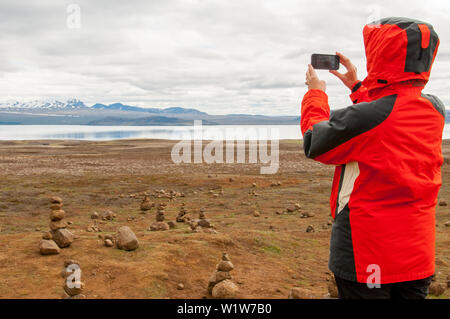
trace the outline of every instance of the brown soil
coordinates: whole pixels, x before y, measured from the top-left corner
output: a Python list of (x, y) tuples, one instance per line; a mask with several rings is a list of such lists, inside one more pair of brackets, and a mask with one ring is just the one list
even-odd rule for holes
[[(227, 251), (235, 266), (233, 277), (238, 284), (243, 298), (286, 298), (293, 285), (309, 289), (319, 298), (327, 298), (328, 255), (330, 228), (324, 226), (330, 218), (328, 204), (333, 168), (305, 159), (300, 141), (281, 141), (280, 146), (280, 169), (276, 175), (259, 175), (260, 164), (173, 164), (169, 153), (174, 142), (159, 140), (121, 140), (109, 142), (47, 141), (0, 141), (0, 298), (61, 298), (63, 281), (59, 274), (65, 260), (71, 258), (80, 261), (86, 297), (91, 298), (202, 298), (205, 294), (208, 280), (223, 252)], [(175, 219), (183, 202), (192, 216), (196, 217), (201, 206), (217, 228), (218, 234), (192, 233), (188, 225), (178, 222), (175, 230), (152, 232), (147, 230), (155, 218), (155, 207), (145, 215), (140, 214), (140, 204), (143, 196), (129, 196), (144, 191), (151, 193), (161, 189), (183, 192), (187, 196), (170, 199), (150, 197), (151, 201), (168, 203), (166, 210), (166, 221)], [(50, 195), (63, 197), (67, 220), (72, 222), (71, 229), (79, 238), (68, 248), (62, 249), (58, 256), (40, 256), (37, 247), (43, 231), (48, 229)], [(140, 246), (136, 251), (130, 252), (105, 247), (96, 233), (86, 231), (93, 210), (100, 213), (111, 209), (118, 217), (102, 225), (103, 234), (114, 234), (120, 225), (130, 226), (139, 238)], [(437, 206), (436, 264), (440, 279), (444, 280), (450, 273), (449, 228), (443, 224), (450, 219), (450, 206)], [(446, 163), (443, 167), (443, 185), (439, 198), (450, 202), (450, 166)], [(275, 212), (296, 204), (301, 204), (301, 210), (279, 215)], [(313, 212), (316, 216), (309, 218), (300, 218), (301, 212)], [(444, 154), (450, 154), (450, 141), (444, 143)], [(313, 225), (316, 232), (306, 233), (307, 225)], [(260, 217), (252, 216), (255, 209), (261, 213)], [(184, 283), (184, 290), (176, 289), (179, 283)], [(271, 186), (272, 182), (279, 182), (282, 186)], [(448, 290), (443, 297), (450, 297)], [(254, 190), (259, 196), (251, 195)]]

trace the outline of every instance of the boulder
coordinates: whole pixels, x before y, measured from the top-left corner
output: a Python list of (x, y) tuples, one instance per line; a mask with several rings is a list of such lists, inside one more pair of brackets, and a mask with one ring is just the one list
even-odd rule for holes
[(239, 289), (237, 285), (230, 280), (226, 279), (216, 284), (212, 290), (211, 294), (213, 298), (220, 299), (233, 299), (237, 298), (239, 291)]
[(64, 248), (70, 246), (71, 244), (74, 240), (74, 235), (68, 230), (63, 228), (61, 229), (57, 229), (56, 231), (52, 231), (52, 235), (53, 239), (60, 248)]
[(136, 236), (132, 230), (127, 226), (123, 226), (119, 228), (119, 229), (116, 236), (116, 242), (117, 248), (128, 251), (136, 250), (139, 246), (139, 242)]
[(40, 254), (45, 255), (52, 255), (59, 254), (60, 250), (60, 249), (56, 243), (52, 240), (44, 240), (46, 239), (42, 240), (41, 241), (39, 246)]

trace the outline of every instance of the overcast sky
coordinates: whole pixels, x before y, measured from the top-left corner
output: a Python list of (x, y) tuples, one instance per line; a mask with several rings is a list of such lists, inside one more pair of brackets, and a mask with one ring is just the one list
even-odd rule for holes
[[(270, 0), (166, 0), (162, 1), (62, 0), (0, 0), (0, 102), (11, 100), (57, 99), (78, 98), (87, 104), (120, 102), (145, 107), (191, 107), (213, 114), (242, 113), (280, 115), (299, 115), (299, 102), (306, 91), (304, 83), (306, 66), (309, 62), (311, 53), (333, 53), (338, 50), (349, 56), (358, 68), (360, 80), (366, 76), (362, 29), (365, 23), (380, 17), (408, 16), (432, 23), (441, 40), (439, 51), (426, 92), (438, 95), (450, 107), (450, 3), (446, 1), (376, 1), (371, 4), (361, 0), (329, 1)], [(348, 90), (327, 71), (320, 71), (320, 75), (327, 83), (331, 107), (337, 108), (349, 105)], [(77, 29), (73, 11), (67, 12), (68, 4), (79, 4), (81, 26)]]

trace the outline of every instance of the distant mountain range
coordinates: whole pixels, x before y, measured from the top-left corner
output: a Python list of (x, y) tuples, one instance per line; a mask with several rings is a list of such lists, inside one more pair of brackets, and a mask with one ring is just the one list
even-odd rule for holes
[[(213, 115), (191, 108), (175, 107), (162, 109), (158, 108), (145, 108), (117, 103), (107, 105), (99, 103), (89, 106), (77, 99), (73, 98), (64, 102), (55, 100), (23, 102), (15, 101), (0, 103), (0, 125), (103, 125), (114, 126), (118, 125), (135, 126), (180, 125), (192, 125), (194, 120), (202, 120), (204, 125), (299, 125), (300, 116), (272, 116), (241, 114)], [(450, 111), (447, 110), (447, 122), (450, 122)]]
[(103, 125), (143, 125), (147, 126), (160, 125), (192, 125), (194, 120), (202, 120), (204, 125), (275, 124), (299, 124), (299, 116), (271, 116), (240, 114), (218, 115), (212, 115), (195, 109), (179, 107), (161, 108), (146, 108), (119, 103), (115, 103), (107, 105), (98, 103), (88, 106), (80, 100), (73, 98), (66, 101), (51, 100), (26, 102), (14, 101), (0, 103), (0, 125), (19, 125)]

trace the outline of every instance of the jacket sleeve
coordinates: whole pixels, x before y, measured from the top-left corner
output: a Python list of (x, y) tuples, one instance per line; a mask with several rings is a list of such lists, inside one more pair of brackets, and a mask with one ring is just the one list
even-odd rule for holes
[(367, 102), (371, 101), (368, 94), (368, 89), (364, 86), (363, 86), (361, 81), (358, 81), (353, 84), (351, 91), (350, 98), (353, 103), (354, 104), (362, 102)]
[(353, 161), (358, 161), (367, 151), (367, 145), (373, 141), (372, 137), (377, 131), (373, 129), (386, 120), (392, 109), (396, 99), (396, 95), (387, 96), (372, 102), (365, 102), (356, 104), (339, 110), (335, 110), (330, 114), (330, 110), (326, 93), (320, 90), (310, 90), (305, 95), (302, 101), (301, 114), (301, 129), (303, 136), (303, 144), (305, 155), (308, 157), (325, 164), (340, 165)]

